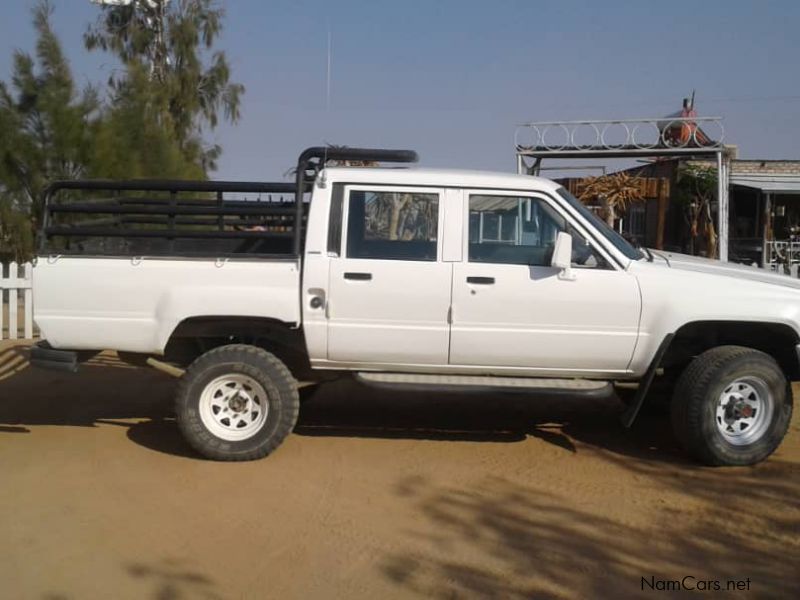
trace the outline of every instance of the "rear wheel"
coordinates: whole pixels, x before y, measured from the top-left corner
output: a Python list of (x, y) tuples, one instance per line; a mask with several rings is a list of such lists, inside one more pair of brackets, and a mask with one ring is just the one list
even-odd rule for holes
[(265, 456), (274, 450), (292, 430), (297, 420), (299, 403), (297, 384), (287, 367), (273, 355), (257, 347), (242, 345), (230, 345), (217, 348), (202, 355), (191, 364), (181, 381), (176, 401), (177, 420), (182, 433), (192, 447), (205, 457), (217, 460), (232, 461), (252, 460)]
[(673, 427), (677, 438), (693, 457), (708, 465), (751, 465), (767, 458), (780, 444), (788, 428), (792, 410), (792, 392), (788, 381), (775, 360), (765, 353), (748, 348), (735, 346), (722, 346), (707, 351), (693, 360), (681, 376), (676, 387), (671, 407)]

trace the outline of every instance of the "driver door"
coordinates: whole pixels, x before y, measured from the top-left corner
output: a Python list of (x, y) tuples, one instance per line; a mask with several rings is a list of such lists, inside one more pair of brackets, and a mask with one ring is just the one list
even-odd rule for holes
[[(465, 190), (463, 204), (466, 211), (463, 260), (454, 264), (450, 365), (487, 366), (492, 372), (514, 367), (535, 373), (586, 372), (620, 373), (627, 370), (637, 338), (640, 309), (640, 296), (635, 278), (615, 265), (569, 222), (557, 203), (543, 195), (503, 191)], [(559, 279), (559, 270), (550, 266), (555, 239), (561, 230), (573, 235), (574, 280)]]

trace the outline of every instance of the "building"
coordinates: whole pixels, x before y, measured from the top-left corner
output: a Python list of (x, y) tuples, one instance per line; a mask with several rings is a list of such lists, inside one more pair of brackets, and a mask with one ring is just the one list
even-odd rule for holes
[[(729, 163), (729, 257), (731, 261), (757, 265), (777, 269), (800, 263), (800, 160), (767, 160), (730, 158)], [(630, 175), (643, 179), (641, 187), (644, 201), (630, 204), (617, 225), (623, 232), (642, 245), (669, 251), (702, 254), (702, 248), (692, 248), (685, 203), (679, 196), (677, 182), (678, 170), (687, 163), (715, 168), (713, 161), (675, 158), (658, 160), (624, 171)], [(582, 181), (571, 179), (564, 182), (574, 194), (579, 190)], [(716, 221), (717, 202), (712, 202), (712, 207)], [(735, 156), (735, 149), (729, 146), (731, 155)]]
[[(683, 100), (682, 111), (659, 118), (531, 122), (518, 125), (514, 138), (518, 174), (540, 175), (543, 160), (606, 159), (644, 160), (645, 164), (621, 171), (636, 178), (644, 201), (630, 203), (622, 213), (619, 208), (604, 213), (620, 215), (613, 226), (641, 244), (658, 249), (717, 257), (721, 259), (763, 266), (796, 274), (800, 265), (800, 160), (743, 160), (737, 158), (737, 147), (724, 143), (725, 133), (721, 117), (698, 117), (694, 107), (694, 93)], [(709, 166), (696, 181), (702, 181), (702, 202), (688, 188), (683, 166)], [(578, 197), (587, 179), (560, 180)]]

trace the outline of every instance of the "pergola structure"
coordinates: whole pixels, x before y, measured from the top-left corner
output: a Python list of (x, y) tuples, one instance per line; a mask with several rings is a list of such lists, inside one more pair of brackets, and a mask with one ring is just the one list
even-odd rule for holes
[(718, 210), (717, 219), (719, 260), (728, 261), (729, 231), (729, 158), (723, 144), (724, 130), (721, 117), (697, 117), (693, 116), (644, 119), (533, 122), (519, 125), (515, 133), (515, 142), (518, 174), (539, 175), (543, 159), (679, 158), (716, 158), (718, 177)]

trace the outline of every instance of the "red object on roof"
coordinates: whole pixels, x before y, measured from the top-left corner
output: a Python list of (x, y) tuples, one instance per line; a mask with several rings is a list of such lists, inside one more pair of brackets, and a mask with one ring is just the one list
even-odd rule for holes
[(681, 111), (668, 115), (665, 119), (676, 119), (673, 121), (667, 121), (665, 127), (662, 131), (662, 137), (666, 145), (683, 147), (688, 146), (707, 146), (713, 143), (707, 135), (698, 127), (696, 122), (691, 119), (697, 116), (694, 106), (694, 90), (690, 98), (684, 98), (683, 103), (683, 107)]

